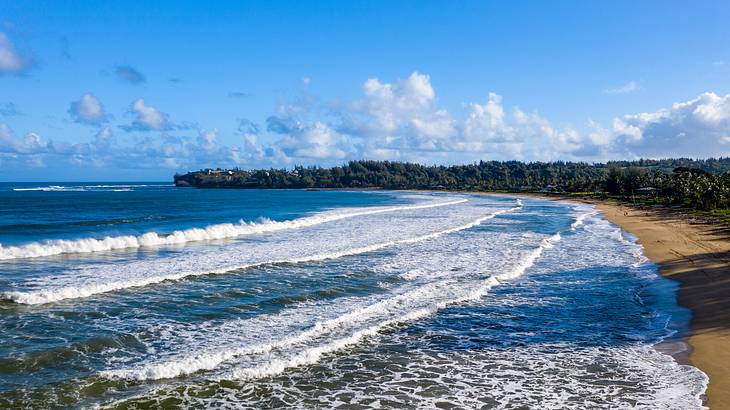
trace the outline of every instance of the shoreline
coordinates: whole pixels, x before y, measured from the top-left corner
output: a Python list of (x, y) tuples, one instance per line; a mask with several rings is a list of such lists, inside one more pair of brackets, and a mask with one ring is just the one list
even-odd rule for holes
[[(638, 243), (642, 246), (646, 257), (658, 266), (660, 275), (678, 282), (677, 303), (691, 311), (689, 334), (656, 345), (656, 349), (673, 356), (680, 364), (689, 364), (700, 369), (710, 378), (703, 403), (711, 409), (730, 409), (730, 228), (690, 214), (680, 208), (636, 206), (616, 201), (535, 194), (518, 193), (506, 195), (592, 204), (610, 222), (636, 237)], [(687, 343), (690, 349), (678, 348), (677, 343)]]
[[(648, 259), (658, 266), (659, 274), (678, 283), (677, 304), (689, 310), (691, 314), (688, 332), (670, 337), (654, 346), (656, 350), (671, 356), (680, 364), (695, 366), (708, 376), (709, 382), (703, 397), (703, 404), (711, 409), (730, 409), (730, 227), (706, 217), (694, 215), (684, 209), (668, 207), (633, 205), (615, 200), (521, 192), (460, 191), (406, 189), (395, 192), (424, 192), (480, 194), (533, 198), (593, 205), (608, 221), (634, 236)], [(320, 191), (391, 191), (376, 187), (361, 188), (284, 188), (295, 190)]]

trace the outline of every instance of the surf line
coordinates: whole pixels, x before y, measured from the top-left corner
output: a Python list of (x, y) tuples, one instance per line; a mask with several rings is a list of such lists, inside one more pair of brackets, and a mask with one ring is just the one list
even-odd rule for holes
[(176, 281), (189, 277), (218, 274), (224, 274), (235, 271), (273, 265), (294, 264), (328, 260), (371, 252), (402, 244), (408, 244), (432, 239), (441, 236), (475, 227), (486, 221), (503, 214), (521, 209), (522, 205), (518, 203), (515, 207), (496, 211), (488, 215), (479, 218), (465, 225), (411, 238), (384, 242), (366, 246), (339, 251), (288, 259), (266, 261), (241, 265), (232, 265), (213, 270), (197, 271), (186, 271), (170, 274), (142, 277), (129, 280), (88, 283), (81, 286), (67, 286), (28, 291), (11, 291), (2, 293), (2, 298), (21, 304), (36, 305), (60, 301), (67, 299), (76, 299), (129, 288), (142, 287), (166, 281)]
[(218, 377), (221, 380), (241, 379), (245, 380), (277, 375), (289, 368), (316, 363), (322, 356), (359, 343), (365, 338), (376, 336), (386, 327), (409, 322), (433, 315), (448, 306), (475, 300), (483, 296), (493, 287), (523, 275), (537, 260), (545, 250), (554, 247), (561, 238), (559, 233), (541, 241), (540, 246), (529, 253), (512, 271), (487, 279), (483, 285), (461, 297), (439, 302), (433, 305), (413, 310), (397, 318), (389, 319), (357, 331), (347, 336), (329, 342), (323, 345), (311, 347), (295, 354), (288, 358), (274, 359), (250, 368), (233, 369)]
[[(364, 321), (377, 312), (387, 312), (394, 306), (399, 306), (406, 299), (418, 298), (425, 290), (417, 289), (344, 314), (336, 318), (318, 322), (309, 329), (299, 333), (274, 342), (196, 354), (162, 362), (144, 365), (136, 368), (108, 370), (100, 373), (102, 377), (114, 379), (145, 380), (157, 380), (184, 376), (199, 372), (212, 370), (224, 363), (245, 355), (263, 355), (282, 348), (303, 343), (309, 340), (324, 336), (350, 322)], [(279, 374), (290, 368), (315, 363), (324, 355), (358, 343), (367, 337), (376, 336), (383, 328), (420, 319), (434, 314), (448, 306), (476, 300), (484, 296), (493, 287), (521, 276), (537, 261), (545, 250), (553, 248), (562, 238), (559, 232), (539, 242), (539, 246), (528, 252), (522, 260), (510, 271), (487, 278), (479, 287), (460, 296), (405, 312), (399, 312), (398, 317), (385, 320), (358, 330), (347, 336), (333, 340), (321, 345), (309, 347), (286, 358), (272, 359), (253, 367), (230, 370), (217, 378), (221, 380), (242, 379), (254, 379)]]
[(91, 238), (47, 240), (15, 246), (4, 246), (0, 243), (0, 260), (44, 257), (63, 254), (77, 254), (161, 246), (179, 245), (192, 242), (234, 238), (240, 236), (271, 232), (308, 227), (349, 218), (392, 212), (425, 209), (454, 205), (467, 202), (466, 199), (411, 205), (372, 208), (351, 212), (328, 212), (286, 221), (276, 221), (265, 219), (260, 222), (247, 222), (216, 224), (201, 228), (191, 228), (183, 230), (177, 230), (165, 235), (154, 232), (150, 232), (140, 235), (107, 236), (101, 239)]

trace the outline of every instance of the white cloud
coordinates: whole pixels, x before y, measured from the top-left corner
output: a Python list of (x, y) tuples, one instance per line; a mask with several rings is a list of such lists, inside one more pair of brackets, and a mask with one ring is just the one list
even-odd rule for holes
[(632, 80), (626, 84), (618, 87), (606, 89), (601, 92), (604, 94), (626, 94), (634, 92), (639, 90), (640, 88), (636, 82)]
[(77, 101), (72, 102), (68, 111), (71, 116), (76, 122), (95, 125), (108, 121), (108, 116), (105, 112), (102, 103), (93, 95), (88, 93), (85, 94)]
[(454, 118), (448, 111), (438, 107), (436, 93), (427, 75), (415, 72), (406, 79), (387, 83), (375, 78), (368, 79), (362, 86), (363, 97), (350, 103), (342, 104), (335, 109), (334, 121), (325, 124), (320, 118), (313, 122), (298, 120), (297, 116), (307, 117), (308, 111), (293, 112), (288, 109), (284, 115), (269, 117), (267, 130), (287, 136), (276, 144), (286, 155), (320, 159), (367, 158), (457, 162), (487, 158), (493, 159), (553, 160), (567, 157), (574, 158), (599, 155), (607, 144), (606, 137), (594, 132), (590, 137), (583, 138), (577, 131), (568, 127), (556, 128), (546, 119), (535, 113), (527, 113), (515, 108), (509, 116), (502, 104), (502, 97), (490, 92), (486, 103), (469, 103), (469, 111), (464, 119)]
[(341, 135), (327, 125), (322, 122), (316, 121), (310, 124), (293, 123), (288, 129), (284, 138), (278, 141), (276, 145), (280, 149), (289, 157), (298, 158), (321, 159), (345, 159), (350, 149), (349, 142), (345, 136)]
[[(514, 132), (505, 122), (505, 113), (501, 103), (502, 97), (494, 93), (489, 93), (488, 100), (486, 104), (473, 103), (469, 104), (471, 110), (464, 123), (463, 132), (466, 139), (470, 140), (509, 141), (514, 139)], [(524, 114), (519, 110), (516, 114), (517, 119), (521, 121)]]
[(20, 154), (34, 154), (42, 152), (47, 148), (47, 143), (43, 142), (38, 134), (32, 133), (27, 133), (24, 137), (20, 138), (14, 136), (12, 131), (7, 124), (0, 124), (0, 151), (7, 153)]
[(370, 78), (363, 84), (362, 88), (366, 98), (363, 108), (372, 114), (376, 114), (385, 110), (403, 112), (414, 112), (425, 109), (430, 107), (435, 100), (435, 92), (430, 82), (430, 76), (414, 72), (407, 79), (398, 81), (392, 84), (382, 82), (375, 78)]
[(626, 115), (613, 121), (613, 129), (617, 139), (616, 151), (639, 156), (683, 156), (704, 157), (725, 155), (729, 153), (726, 146), (721, 146), (724, 138), (730, 135), (730, 94), (723, 97), (709, 91), (691, 100), (673, 104), (671, 108), (645, 113)]
[[(721, 97), (713, 93), (705, 93), (695, 100), (684, 103), (691, 106), (695, 105), (693, 113), (698, 120), (710, 126), (729, 125), (727, 124), (730, 119), (730, 94), (723, 97)], [(681, 108), (681, 106), (677, 106), (676, 108)]]
[[(374, 77), (369, 79), (361, 86), (365, 98), (353, 102), (347, 112), (343, 112), (347, 120), (345, 127), (357, 133), (381, 137), (399, 133), (404, 134), (403, 129), (412, 126), (423, 129), (434, 127), (431, 123), (434, 119), (435, 92), (430, 83), (430, 77), (414, 71), (407, 79), (398, 81), (394, 83), (383, 83)], [(442, 114), (436, 122), (442, 122), (442, 129), (444, 118)]]
[(200, 130), (197, 139), (198, 145), (207, 151), (214, 149), (217, 145), (218, 131), (217, 129), (212, 129), (210, 130)]
[[(373, 78), (363, 82), (361, 97), (351, 101), (318, 105), (312, 98), (302, 103), (284, 104), (277, 114), (267, 119), (265, 132), (251, 121), (241, 120), (235, 135), (224, 135), (215, 128), (182, 127), (171, 123), (165, 114), (141, 99), (132, 103), (133, 123), (122, 127), (127, 130), (162, 131), (151, 134), (134, 135), (135, 142), (124, 144), (115, 140), (111, 127), (104, 126), (86, 143), (68, 144), (29, 133), (15, 138), (7, 125), (0, 125), (0, 158), (5, 166), (10, 163), (38, 166), (42, 163), (102, 166), (123, 168), (188, 170), (204, 167), (223, 167), (242, 166), (246, 168), (305, 164), (332, 165), (351, 159), (407, 160), (428, 163), (461, 163), (484, 159), (538, 161), (565, 160), (594, 161), (675, 156), (704, 157), (730, 155), (730, 95), (722, 96), (710, 93), (651, 112), (624, 115), (605, 125), (589, 120), (581, 127), (556, 123), (539, 113), (504, 104), (503, 98), (494, 92), (486, 94), (484, 100), (465, 104), (463, 112), (453, 113), (439, 106), (436, 92), (427, 75), (415, 72), (407, 78), (390, 83)], [(91, 95), (82, 97), (70, 111), (79, 121), (102, 125), (101, 119), (107, 116), (101, 104)], [(225, 142), (227, 137), (236, 141), (230, 145)]]
[(17, 75), (22, 74), (32, 67), (32, 60), (19, 54), (15, 49), (13, 44), (4, 33), (0, 32), (0, 75), (7, 74), (12, 74)]
[(136, 119), (131, 126), (126, 127), (126, 129), (133, 130), (167, 130), (170, 126), (168, 116), (154, 107), (146, 104), (144, 100), (140, 98), (132, 104), (132, 112), (136, 115)]
[[(528, 112), (515, 107), (508, 109), (503, 105), (502, 97), (490, 92), (486, 101), (467, 104), (468, 110), (461, 119), (438, 107), (436, 93), (427, 75), (414, 72), (407, 79), (389, 83), (371, 77), (362, 86), (363, 98), (336, 106), (331, 122), (320, 118), (311, 121), (301, 120), (312, 114), (310, 109), (268, 119), (268, 130), (287, 136), (274, 145), (288, 155), (318, 159), (363, 158), (419, 160), (430, 162), (461, 162), (480, 159), (540, 161), (561, 160), (602, 161), (619, 158), (681, 156), (715, 156), (727, 154), (727, 142), (730, 135), (730, 97), (707, 93), (687, 102), (673, 104), (671, 108), (652, 112), (628, 115), (615, 119), (609, 128), (590, 120), (579, 128), (569, 125), (557, 125), (535, 112)], [(315, 129), (333, 138), (313, 138), (306, 132)], [(621, 92), (639, 89), (634, 81), (621, 88)]]

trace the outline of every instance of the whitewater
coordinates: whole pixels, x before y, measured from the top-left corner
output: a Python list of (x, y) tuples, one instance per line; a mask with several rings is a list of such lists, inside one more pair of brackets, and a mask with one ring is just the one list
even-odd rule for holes
[[(452, 205), (467, 201), (463, 200), (437, 202), (408, 206), (383, 207), (374, 209), (352, 210), (345, 212), (328, 212), (309, 217), (286, 221), (273, 221), (265, 218), (259, 222), (252, 222), (240, 221), (236, 224), (229, 223), (212, 225), (205, 227), (174, 231), (168, 234), (160, 234), (156, 232), (148, 232), (141, 235), (109, 236), (100, 239), (90, 238), (82, 238), (71, 240), (49, 240), (41, 242), (35, 242), (18, 246), (4, 246), (0, 242), (0, 260), (23, 258), (31, 258), (65, 254), (85, 253), (124, 249), (178, 245), (198, 241), (206, 241), (230, 238), (246, 235), (307, 227), (354, 217), (407, 210), (422, 209)], [(28, 188), (29, 191), (37, 188)]]
[[(390, 408), (701, 408), (707, 377), (655, 347), (685, 334), (690, 314), (676, 304), (676, 284), (659, 276), (633, 238), (608, 222), (592, 206), (503, 196), (442, 193), (187, 190), (148, 184), (86, 184), (82, 188), (0, 190), (8, 205), (42, 200), (53, 209), (40, 212), (44, 222), (66, 217), (68, 224), (35, 223), (31, 212), (1, 222), (13, 256), (0, 260), (0, 322), (5, 337), (0, 341), (0, 407), (80, 407), (107, 408), (152, 407), (327, 408), (342, 406)], [(125, 246), (82, 246), (82, 242), (131, 237)], [(120, 209), (103, 209), (99, 204), (124, 197)], [(53, 249), (60, 239), (74, 245)], [(74, 214), (73, 203), (83, 208)]]

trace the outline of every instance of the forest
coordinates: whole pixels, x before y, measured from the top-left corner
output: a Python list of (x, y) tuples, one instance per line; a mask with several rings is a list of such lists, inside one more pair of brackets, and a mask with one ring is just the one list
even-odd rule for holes
[(606, 163), (554, 162), (486, 161), (466, 165), (432, 166), (403, 162), (360, 160), (329, 168), (296, 166), (292, 169), (265, 169), (253, 170), (231, 169), (209, 169), (174, 175), (175, 185), (202, 188), (296, 189), (339, 189), (444, 190), (509, 192), (528, 192), (580, 194), (631, 198), (635, 201), (680, 205), (702, 210), (725, 209), (730, 208), (730, 158), (692, 159), (680, 158), (655, 160), (615, 161)]

